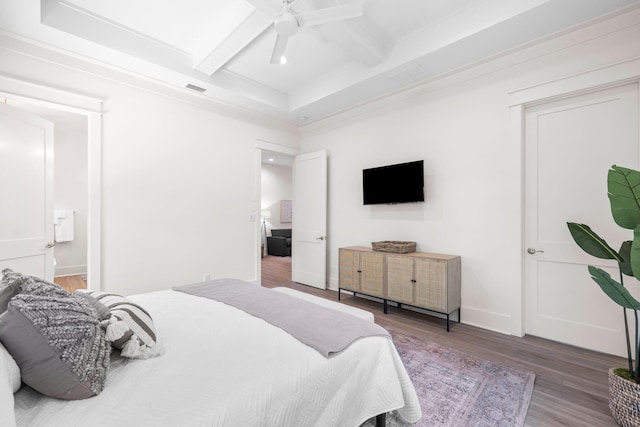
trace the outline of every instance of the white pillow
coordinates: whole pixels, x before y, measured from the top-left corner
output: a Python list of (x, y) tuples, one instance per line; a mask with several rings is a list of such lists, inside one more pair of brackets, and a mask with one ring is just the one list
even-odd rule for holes
[(4, 346), (0, 342), (0, 378), (6, 381), (13, 393), (17, 392), (21, 385), (21, 380), (20, 371), (18, 366), (15, 361), (11, 355)]
[(0, 426), (14, 427), (16, 424), (14, 410), (14, 398), (13, 394), (20, 388), (21, 381), (19, 368), (12, 357), (0, 342)]

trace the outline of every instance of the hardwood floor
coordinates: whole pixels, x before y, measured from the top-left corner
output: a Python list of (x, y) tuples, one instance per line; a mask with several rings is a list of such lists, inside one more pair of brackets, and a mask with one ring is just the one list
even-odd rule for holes
[[(537, 376), (525, 426), (596, 426), (600, 427), (617, 426), (608, 409), (608, 383), (607, 372), (610, 367), (626, 366), (626, 359), (590, 351), (531, 336), (519, 337), (510, 336), (464, 324), (452, 323), (451, 331), (447, 334), (444, 319), (389, 306), (388, 315), (382, 314), (382, 304), (362, 298), (343, 294), (342, 302), (352, 306), (371, 311), (380, 325), (394, 327), (423, 340), (432, 340), (475, 356), (520, 369), (534, 371)], [(284, 286), (332, 300), (338, 300), (336, 291), (318, 289), (291, 281), (291, 257), (266, 256), (262, 261), (262, 286), (269, 287)]]
[(87, 287), (86, 276), (82, 275), (76, 275), (72, 276), (60, 276), (54, 278), (54, 283), (59, 285), (68, 291), (72, 292), (78, 289), (86, 289)]

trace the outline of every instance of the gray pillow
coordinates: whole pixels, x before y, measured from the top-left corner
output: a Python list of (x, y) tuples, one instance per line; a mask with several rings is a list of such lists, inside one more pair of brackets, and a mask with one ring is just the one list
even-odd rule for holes
[(91, 306), (95, 309), (100, 320), (104, 320), (110, 318), (111, 314), (109, 308), (100, 302), (90, 294), (86, 292), (81, 292), (77, 291), (72, 294), (74, 295), (83, 298), (89, 302)]
[(20, 293), (26, 293), (44, 296), (59, 296), (63, 297), (71, 294), (60, 286), (37, 277), (11, 271), (7, 272), (8, 269), (3, 270), (3, 275), (16, 282), (19, 283), (21, 289)]
[(2, 272), (3, 277), (0, 281), (0, 314), (6, 311), (8, 303), (14, 296), (21, 292), (42, 295), (58, 295), (62, 296), (70, 294), (66, 290), (59, 286), (36, 277), (27, 275), (5, 268)]
[(0, 340), (18, 364), (23, 382), (39, 392), (51, 397), (69, 400), (83, 399), (99, 394), (104, 386), (111, 348), (107, 342), (96, 311), (86, 299), (68, 294), (62, 295), (54, 291), (51, 296), (26, 293), (17, 294), (9, 303), (7, 311), (0, 317)]
[(0, 314), (6, 311), (9, 301), (16, 295), (20, 292), (20, 288), (19, 284), (15, 283), (9, 283), (3, 279), (0, 283)]
[(22, 275), (14, 272), (9, 268), (5, 268), (2, 272), (3, 276), (0, 282), (0, 314), (6, 311), (9, 301), (21, 291), (21, 287), (23, 283), (31, 279), (27, 276)]

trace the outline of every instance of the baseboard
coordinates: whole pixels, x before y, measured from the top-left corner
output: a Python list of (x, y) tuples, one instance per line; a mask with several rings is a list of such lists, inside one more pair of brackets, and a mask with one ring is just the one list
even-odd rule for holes
[(87, 265), (78, 265), (76, 266), (56, 266), (54, 274), (55, 277), (68, 276), (87, 274)]
[(492, 312), (475, 308), (467, 307), (463, 306), (461, 311), (462, 317), (462, 323), (497, 332), (510, 335), (512, 330), (512, 319), (511, 315), (500, 313)]

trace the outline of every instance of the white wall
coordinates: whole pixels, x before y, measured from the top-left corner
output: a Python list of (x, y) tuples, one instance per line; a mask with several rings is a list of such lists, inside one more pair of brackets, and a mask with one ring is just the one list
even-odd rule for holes
[[(368, 245), (373, 241), (389, 239), (417, 241), (419, 251), (461, 255), (462, 262), (462, 322), (509, 333), (512, 329), (513, 289), (522, 286), (522, 178), (523, 174), (521, 145), (512, 138), (510, 115), (510, 91), (640, 56), (640, 13), (635, 12), (496, 59), (428, 83), (415, 89), (327, 120), (304, 127), (301, 132), (302, 153), (325, 148), (329, 156), (329, 271), (331, 288), (337, 288), (339, 246)], [(425, 161), (425, 203), (389, 206), (362, 206), (361, 174), (363, 168), (421, 159)]]
[(104, 290), (125, 294), (140, 293), (203, 280), (203, 274), (211, 274), (212, 278), (231, 277), (256, 280), (259, 250), (257, 185), (256, 140), (271, 141), (297, 148), (297, 132), (286, 126), (212, 103), (203, 98), (157, 86), (152, 82), (144, 81), (52, 52), (0, 35), (0, 75), (16, 78), (97, 98), (103, 99), (102, 138), (102, 286)]
[(280, 200), (292, 200), (292, 167), (273, 165), (263, 163), (261, 171), (261, 209), (268, 209), (271, 213), (271, 218), (266, 221), (267, 231), (270, 236), (270, 229), (292, 228), (292, 223), (280, 223)]
[[(462, 255), (462, 321), (505, 332), (511, 330), (511, 290), (522, 285), (521, 147), (511, 139), (509, 93), (517, 89), (640, 56), (640, 13), (635, 12), (493, 60), (383, 100), (384, 105), (374, 103), (302, 129), (301, 144), (304, 152), (326, 148), (329, 155), (329, 274), (333, 288), (337, 285), (337, 247), (385, 239), (416, 240), (419, 250)], [(299, 138), (295, 130), (221, 107), (145, 81), (18, 41), (0, 35), (0, 75), (103, 99), (102, 268), (103, 289), (126, 294), (139, 293), (202, 280), (203, 275), (256, 279), (259, 223), (248, 218), (259, 213), (257, 193), (256, 139), (297, 147)], [(417, 205), (361, 206), (361, 170), (366, 167), (424, 158), (426, 173), (426, 203)]]

